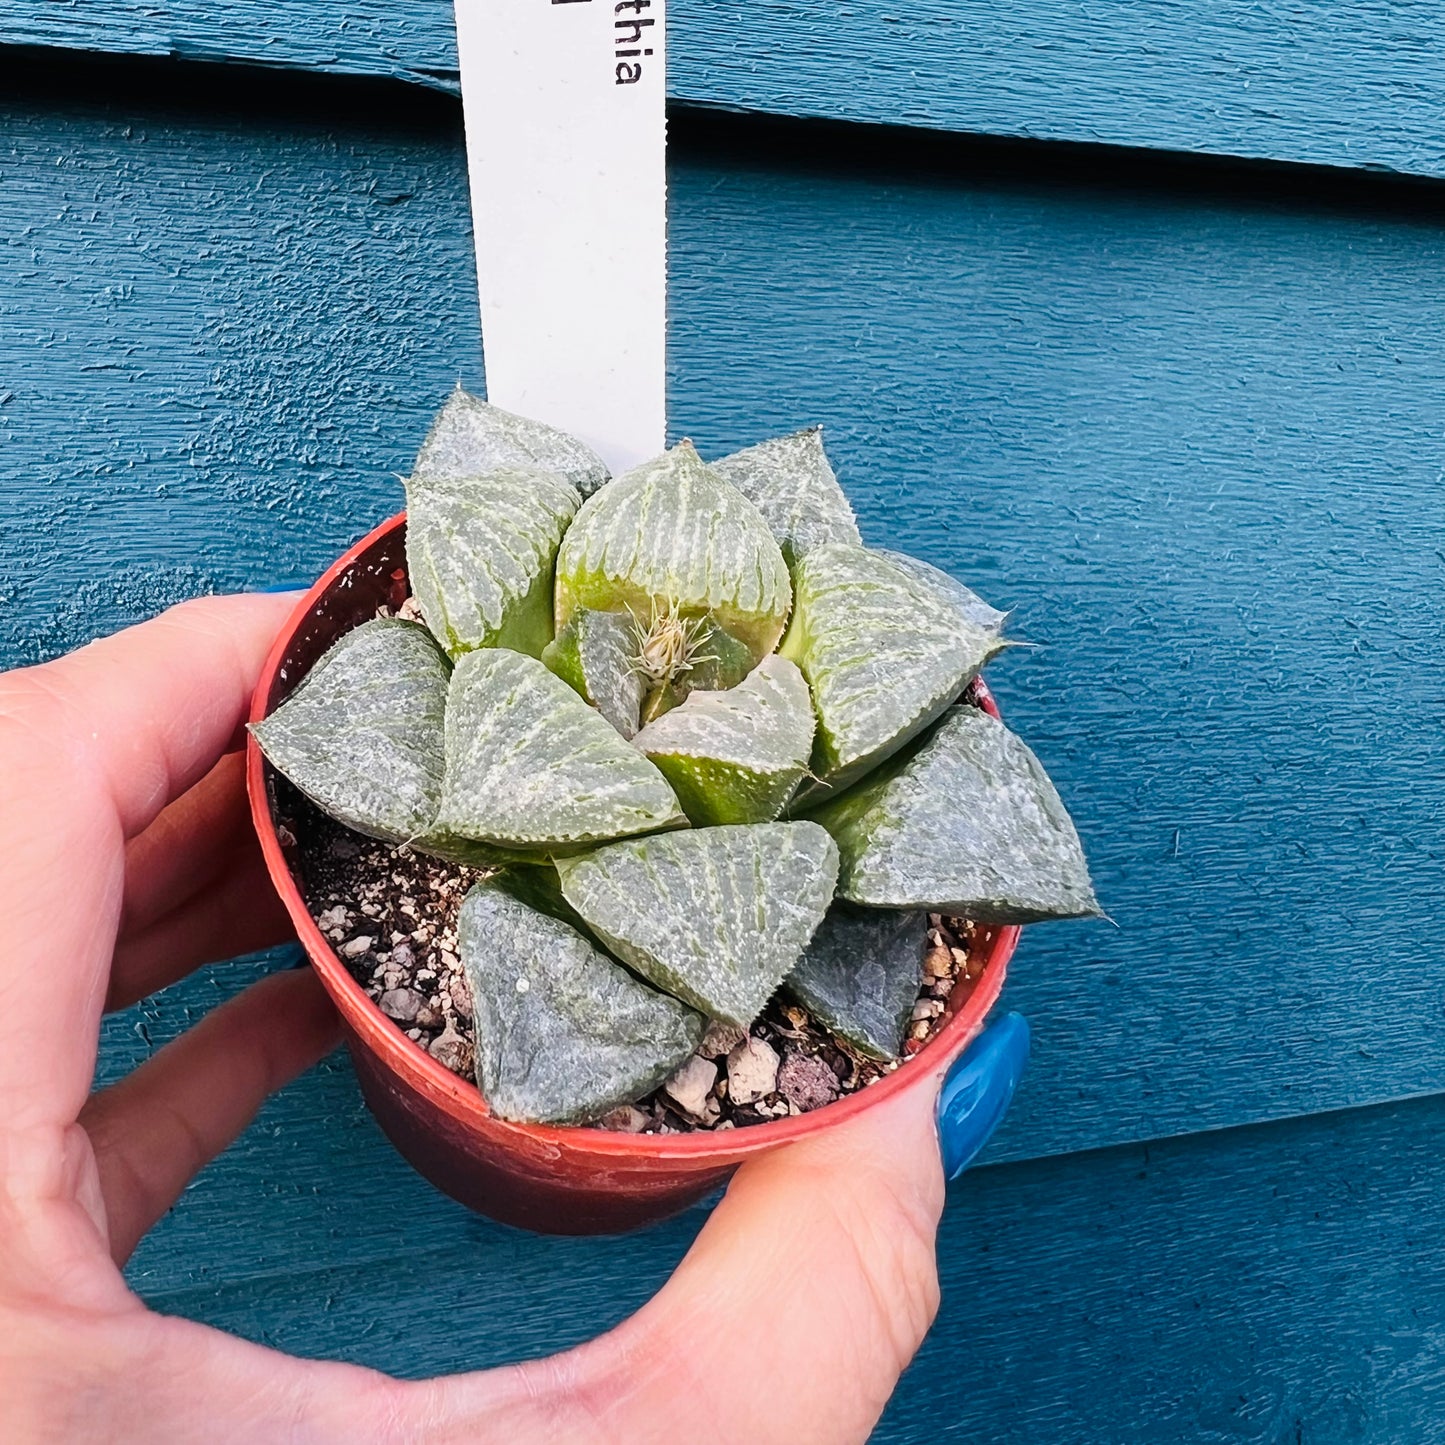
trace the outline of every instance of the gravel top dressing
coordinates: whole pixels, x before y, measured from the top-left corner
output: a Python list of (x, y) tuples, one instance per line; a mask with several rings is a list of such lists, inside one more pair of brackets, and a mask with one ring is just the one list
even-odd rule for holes
[[(290, 849), (312, 917), (357, 981), (394, 1025), (451, 1071), (472, 1082), (474, 1064), (472, 995), (457, 952), (457, 915), (465, 895), (485, 873), (365, 837), (339, 824), (278, 778), (278, 818), (296, 846)], [(932, 914), (918, 930), (918, 987), (902, 1058), (888, 1061), (873, 1060), (838, 1038), (783, 991), (775, 995), (748, 1031), (714, 1022), (697, 1049), (659, 1089), (604, 1116), (595, 1127), (634, 1133), (665, 1133), (743, 1127), (814, 1110), (865, 1087), (908, 1061), (946, 1021), (951, 1003), (960, 1004), (982, 965), (972, 923)]]

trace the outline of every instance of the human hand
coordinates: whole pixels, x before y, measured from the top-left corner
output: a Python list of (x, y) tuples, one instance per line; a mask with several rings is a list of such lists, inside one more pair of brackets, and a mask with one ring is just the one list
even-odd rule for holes
[[(9, 841), (0, 891), (9, 944), (0, 957), (0, 1385), (8, 1441), (472, 1442), (789, 1442), (864, 1441), (938, 1308), (933, 1239), (944, 1196), (939, 1127), (923, 1091), (912, 1091), (840, 1127), (745, 1164), (668, 1285), (632, 1319), (579, 1349), (523, 1365), (410, 1383), (354, 1366), (296, 1359), (194, 1323), (151, 1313), (127, 1287), (119, 1267), (196, 1171), (243, 1130), (264, 1098), (336, 1044), (339, 1024), (311, 970), (281, 972), (252, 985), (109, 1090), (90, 1094), (101, 1014), (165, 987), (202, 963), (269, 946), (291, 933), (248, 823), (240, 752), (241, 726), (264, 654), (295, 599), (253, 596), (202, 599), (47, 665), (0, 676), (0, 835)], [(986, 1033), (950, 1071), (938, 1112), (949, 1175), (963, 1169), (1003, 1115), (1027, 1053), (1027, 1027), (1014, 1015)], [(23, 1003), (38, 981), (47, 1001), (41, 1016)], [(683, 1347), (703, 1331), (707, 1352)]]

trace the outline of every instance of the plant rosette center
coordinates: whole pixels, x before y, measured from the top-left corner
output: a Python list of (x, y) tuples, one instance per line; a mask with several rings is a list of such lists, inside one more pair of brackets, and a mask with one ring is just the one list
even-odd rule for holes
[(816, 1109), (893, 1071), (930, 1037), (979, 968), (979, 942), (995, 926), (1098, 914), (1079, 838), (1057, 792), (1028, 746), (970, 700), (982, 667), (1005, 646), (1004, 615), (928, 562), (866, 546), (815, 428), (707, 464), (687, 442), (615, 479), (581, 442), (457, 390), (439, 413), (407, 482), (406, 599), (345, 632), (252, 733), (278, 780), (275, 807), (299, 844), (301, 881), (316, 924), (383, 1015), (450, 1070), (472, 1080), (501, 1119), (644, 1132), (731, 1128)]

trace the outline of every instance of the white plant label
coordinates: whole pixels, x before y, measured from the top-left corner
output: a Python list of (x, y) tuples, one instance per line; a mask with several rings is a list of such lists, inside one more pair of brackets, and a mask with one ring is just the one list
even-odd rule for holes
[(665, 87), (664, 0), (455, 0), (488, 398), (498, 406), (554, 425), (587, 441), (616, 472), (656, 455), (665, 446)]

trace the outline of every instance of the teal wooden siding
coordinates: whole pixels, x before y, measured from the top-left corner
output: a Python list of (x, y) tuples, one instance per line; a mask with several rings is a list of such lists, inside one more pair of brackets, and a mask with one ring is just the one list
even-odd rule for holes
[[(985, 0), (914, 0), (908, 5), (872, 5), (825, 0), (671, 0), (669, 92), (678, 101), (774, 114), (929, 127), (976, 133), (1169, 149), (1445, 176), (1445, 61), (1435, 0), (1024, 0), (1003, 7)], [(48, 4), (31, 2), (0, 8), (0, 43), (65, 47), (111, 53), (243, 62), (351, 75), (382, 76), (445, 89), (457, 85), (451, 0), (82, 0)]]
[[(820, 419), (867, 536), (931, 556), (1003, 607), (1040, 650), (1003, 659), (990, 673), (1007, 715), (1034, 742), (1074, 809), (1117, 929), (1068, 925), (1027, 932), (1006, 995), (1035, 1023), (1036, 1061), (986, 1167), (953, 1186), (941, 1243), (944, 1313), (878, 1433), (879, 1441), (1445, 1441), (1445, 1254), (1439, 1241), (1445, 992), (1434, 942), (1445, 827), (1445, 664), (1445, 207), (1431, 184), (1283, 169), (1259, 173), (1073, 147), (982, 147), (970, 138), (681, 112), (673, 124), (671, 420), (709, 453)], [(435, 401), (457, 377), (482, 382), (459, 118), (454, 102), (421, 86), (33, 53), (0, 100), (0, 665), (41, 658), (196, 591), (312, 574), (401, 497), (398, 481)], [(151, 1302), (285, 1347), (416, 1375), (542, 1354), (615, 1323), (664, 1279), (700, 1223), (697, 1211), (642, 1236), (593, 1242), (533, 1239), (468, 1216), (412, 1176), (365, 1117), (347, 1065), (335, 1059), (281, 1096), (136, 1253), (130, 1277)], [(111, 1077), (255, 976), (246, 962), (215, 969), (107, 1023), (102, 1073)], [(11, 7), (0, 30), (34, 43), (46, 12)], [(1084, 44), (1059, 5), (1057, 45)], [(1403, 61), (1375, 89), (1413, 84)], [(1162, 127), (1133, 143), (1174, 146)]]

